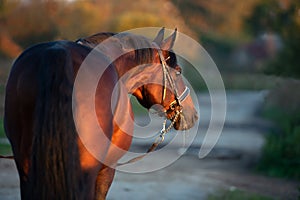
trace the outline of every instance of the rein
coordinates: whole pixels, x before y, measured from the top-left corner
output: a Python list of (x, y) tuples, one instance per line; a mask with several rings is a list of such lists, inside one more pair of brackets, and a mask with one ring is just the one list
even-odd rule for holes
[[(116, 167), (117, 166), (121, 166), (129, 164), (136, 162), (140, 160), (149, 154), (149, 153), (154, 152), (158, 145), (162, 143), (164, 140), (165, 135), (172, 129), (174, 125), (178, 120), (179, 117), (182, 113), (182, 105), (181, 103), (187, 98), (190, 93), (190, 89), (186, 86), (183, 92), (179, 95), (178, 96), (178, 91), (174, 80), (170, 74), (165, 58), (164, 58), (161, 50), (157, 48), (162, 66), (163, 74), (163, 87), (162, 104), (164, 101), (166, 96), (167, 86), (168, 81), (170, 85), (173, 91), (174, 91), (175, 99), (174, 101), (170, 103), (169, 107), (171, 110), (175, 110), (175, 115), (171, 122), (171, 124), (167, 127), (166, 128), (167, 118), (163, 121), (163, 126), (158, 137), (156, 138), (154, 142), (146, 152), (146, 153), (131, 159), (125, 162), (121, 163), (117, 163)], [(180, 109), (176, 111), (174, 105), (177, 104)], [(163, 111), (166, 113), (167, 111), (168, 110)]]

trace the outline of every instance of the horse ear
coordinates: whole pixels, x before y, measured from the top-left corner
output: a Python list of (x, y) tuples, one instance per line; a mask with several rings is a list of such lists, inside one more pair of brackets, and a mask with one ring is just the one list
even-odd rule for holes
[(153, 41), (155, 43), (158, 45), (162, 45), (161, 44), (164, 38), (164, 35), (165, 27), (162, 27), (160, 31), (159, 31), (157, 35)]
[(175, 30), (172, 35), (171, 35), (163, 41), (161, 45), (160, 46), (162, 50), (171, 50), (173, 48), (175, 41), (177, 33), (177, 28), (175, 28)]

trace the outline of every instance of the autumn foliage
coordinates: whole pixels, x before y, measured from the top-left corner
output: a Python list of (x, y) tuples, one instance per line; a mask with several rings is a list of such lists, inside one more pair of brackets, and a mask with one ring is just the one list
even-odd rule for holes
[[(100, 0), (88, 1), (36, 0), (27, 1), (15, 0), (0, 0), (0, 24), (1, 28), (0, 41), (0, 52), (5, 55), (11, 57), (15, 57), (20, 52), (21, 48), (25, 48), (33, 44), (40, 42), (61, 39), (75, 40), (80, 37), (87, 36), (98, 32), (107, 31), (122, 31), (134, 28), (148, 26), (166, 26), (170, 28), (178, 28), (182, 31), (192, 35), (193, 33), (186, 25), (177, 8), (169, 1), (162, 1), (158, 0), (148, 1), (138, 1), (133, 4), (130, 0), (119, 1), (115, 0), (111, 1)], [(9, 45), (6, 42), (10, 40)]]

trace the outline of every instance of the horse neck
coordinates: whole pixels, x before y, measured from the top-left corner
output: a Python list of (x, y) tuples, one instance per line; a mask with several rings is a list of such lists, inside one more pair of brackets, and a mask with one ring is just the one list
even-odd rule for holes
[[(119, 80), (122, 80), (129, 93), (133, 94), (131, 89), (141, 82), (141, 79), (146, 79), (152, 74), (148, 74), (151, 70), (143, 70), (148, 66), (140, 63), (144, 63), (148, 64), (154, 62), (153, 54), (152, 50), (140, 48), (137, 48), (139, 50), (134, 50), (135, 48), (130, 48), (132, 47), (126, 48), (126, 44), (122, 44), (118, 38), (111, 37), (107, 40), (103, 41), (100, 46), (97, 46), (97, 49), (109, 58), (113, 63), (115, 67), (118, 74)], [(149, 45), (143, 45), (147, 47)], [(157, 62), (159, 63), (159, 59)]]
[(123, 83), (127, 90), (129, 94), (134, 94), (134, 91), (139, 87), (143, 85), (143, 83), (151, 78), (155, 72), (155, 67), (152, 66), (154, 65), (144, 64), (138, 64), (136, 60), (128, 59), (119, 59), (115, 62), (115, 66), (119, 77), (119, 80)]

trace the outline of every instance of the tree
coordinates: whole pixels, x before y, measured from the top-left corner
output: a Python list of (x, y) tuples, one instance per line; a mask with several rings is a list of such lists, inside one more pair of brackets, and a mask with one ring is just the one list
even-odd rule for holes
[(0, 57), (5, 56), (3, 57), (8, 57), (13, 58), (17, 56), (21, 53), (22, 49), (11, 37), (6, 28), (5, 24), (7, 24), (7, 16), (8, 14), (18, 2), (14, 2), (7, 0), (0, 0)]
[(296, 78), (300, 78), (300, 65), (299, 67), (300, 59), (300, 1), (284, 0), (266, 0), (260, 2), (254, 9), (252, 15), (244, 22), (247, 28), (254, 37), (262, 33), (270, 32), (278, 34), (282, 39), (284, 46), (280, 53), (276, 58), (266, 65), (266, 73), (278, 75), (283, 76), (288, 76)]
[(113, 32), (124, 31), (130, 28), (134, 28), (142, 26), (165, 26), (169, 28), (177, 28), (181, 31), (193, 36), (193, 31), (187, 27), (185, 22), (176, 8), (169, 0), (163, 2), (159, 0), (136, 1), (133, 5), (131, 0), (123, 0), (125, 1), (113, 0), (109, 1), (105, 0), (92, 0), (88, 1), (76, 0), (71, 1), (63, 0), (0, 0), (0, 32), (5, 29), (5, 34), (13, 41), (24, 48), (37, 43), (60, 39), (75, 40), (81, 37), (90, 35), (98, 32), (109, 31)]
[[(11, 9), (9, 13), (6, 14), (5, 26), (11, 37), (19, 44), (23, 47), (27, 47), (35, 43), (43, 41), (48, 41), (54, 39), (57, 33), (57, 29), (48, 9), (47, 4), (40, 0), (35, 0), (27, 3), (23, 3), (19, 2), (19, 3), (15, 5), (14, 9)], [(49, 1), (50, 4), (55, 2)]]

